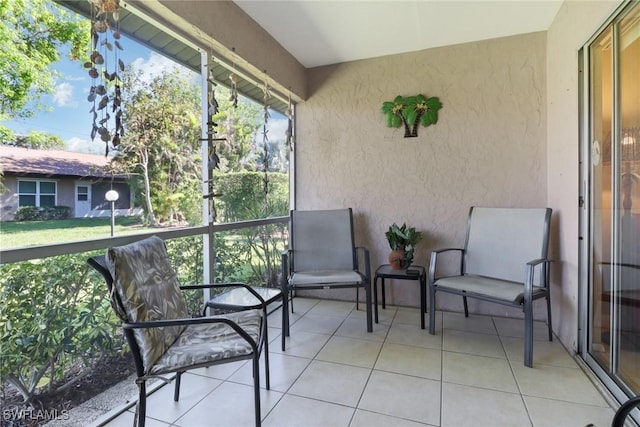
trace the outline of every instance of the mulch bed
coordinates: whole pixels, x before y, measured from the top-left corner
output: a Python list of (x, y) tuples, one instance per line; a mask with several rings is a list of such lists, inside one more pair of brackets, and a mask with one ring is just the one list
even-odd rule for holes
[(11, 385), (6, 385), (3, 392), (0, 396), (0, 427), (33, 427), (44, 424), (52, 418), (48, 414), (59, 414), (76, 407), (120, 382), (135, 372), (132, 355), (106, 357), (97, 362), (91, 369), (74, 368), (69, 370), (63, 379), (55, 383), (52, 391), (44, 390), (35, 396), (32, 402), (26, 404), (22, 402), (22, 397)]

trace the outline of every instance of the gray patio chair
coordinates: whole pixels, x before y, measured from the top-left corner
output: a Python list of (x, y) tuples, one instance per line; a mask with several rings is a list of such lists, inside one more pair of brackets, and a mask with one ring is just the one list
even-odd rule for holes
[[(624, 427), (627, 419), (631, 412), (638, 407), (640, 407), (640, 396), (636, 396), (631, 398), (630, 398), (619, 407), (615, 413), (614, 417), (611, 424), (611, 427)], [(597, 427), (595, 424), (591, 423), (584, 427)], [(634, 422), (633, 425), (637, 425)]]
[[(291, 210), (290, 215), (290, 229), (289, 249), (282, 254), (282, 291), (286, 295), (285, 304), (289, 303), (289, 295), (293, 296), (293, 292), (297, 290), (350, 288), (364, 288), (366, 296), (367, 331), (372, 333), (371, 290), (371, 278), (369, 252), (365, 247), (356, 247), (354, 243), (353, 216), (351, 208), (333, 210)], [(286, 334), (289, 335), (289, 322), (288, 307), (283, 307), (283, 316), (286, 312)], [(290, 302), (293, 313), (293, 298)]]
[[(158, 378), (168, 382), (167, 374), (175, 374), (174, 401), (179, 400), (181, 374), (188, 370), (241, 360), (251, 359), (253, 364), (255, 425), (261, 426), (260, 403), (259, 357), (265, 343), (266, 331), (266, 308), (240, 311), (223, 315), (192, 318), (187, 314), (186, 303), (169, 260), (164, 243), (160, 238), (154, 236), (128, 245), (110, 248), (105, 256), (91, 257), (87, 262), (103, 275), (108, 287), (111, 305), (123, 324), (125, 336), (133, 354), (139, 391), (136, 421), (140, 427), (144, 427), (146, 415), (146, 380)], [(212, 284), (200, 286), (206, 288), (226, 287), (225, 285)], [(268, 359), (265, 358), (266, 374), (268, 378)]]
[[(472, 298), (523, 309), (524, 315), (524, 365), (532, 368), (533, 358), (533, 302), (538, 299), (545, 298), (547, 303), (548, 340), (552, 341), (551, 299), (549, 281), (549, 267), (551, 260), (547, 258), (548, 252), (551, 214), (551, 208), (500, 208), (472, 207), (469, 212), (466, 240), (464, 248), (448, 248), (432, 251), (428, 276), (429, 288), (429, 333), (435, 335), (436, 292), (444, 292), (462, 296), (465, 318), (469, 315), (467, 299)], [(456, 256), (458, 264), (455, 272), (448, 271), (441, 273), (438, 260), (448, 253)]]
[(618, 409), (615, 414), (612, 423), (612, 427), (624, 427), (626, 419), (633, 409), (640, 406), (640, 396), (636, 396), (629, 399), (624, 403)]

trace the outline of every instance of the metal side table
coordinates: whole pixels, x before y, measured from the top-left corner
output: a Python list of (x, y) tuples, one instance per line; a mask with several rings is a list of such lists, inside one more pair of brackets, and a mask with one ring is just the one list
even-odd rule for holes
[(378, 279), (381, 279), (382, 303), (382, 309), (386, 308), (385, 283), (385, 279), (408, 280), (418, 281), (420, 289), (420, 298), (421, 328), (425, 330), (425, 315), (427, 311), (426, 294), (427, 277), (425, 267), (413, 264), (409, 267), (405, 269), (394, 269), (388, 264), (379, 266), (375, 273), (373, 285), (373, 294), (375, 314), (375, 322), (378, 323), (378, 304), (377, 289)]

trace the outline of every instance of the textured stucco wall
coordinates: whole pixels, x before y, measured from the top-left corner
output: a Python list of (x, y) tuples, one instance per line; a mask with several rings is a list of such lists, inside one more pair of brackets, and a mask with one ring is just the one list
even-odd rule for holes
[[(389, 249), (383, 233), (392, 222), (406, 222), (425, 232), (427, 238), (419, 245), (416, 262), (427, 266), (431, 250), (437, 247), (462, 246), (469, 206), (543, 207), (547, 205), (546, 100), (545, 62), (546, 52), (546, 32), (523, 35), (445, 47), (312, 69), (309, 73), (309, 99), (296, 108), (296, 193), (298, 209), (354, 207), (356, 227), (356, 243), (370, 248), (373, 269), (386, 262)], [(387, 128), (380, 109), (383, 102), (397, 96), (420, 94), (439, 97), (443, 104), (437, 125), (420, 129), (418, 138), (404, 138), (402, 129)], [(417, 286), (408, 282), (398, 282), (388, 287), (387, 294), (391, 304), (418, 306), (419, 296)], [(494, 305), (471, 302), (471, 309), (518, 316), (520, 311)], [(439, 307), (461, 310), (461, 299), (440, 296)]]
[(548, 203), (555, 208), (554, 229), (558, 231), (558, 239), (553, 247), (551, 256), (555, 259), (552, 295), (554, 299), (553, 310), (554, 329), (564, 344), (573, 350), (577, 349), (579, 315), (578, 308), (579, 286), (586, 287), (586, 283), (578, 283), (579, 230), (578, 226), (579, 214), (578, 200), (579, 192), (579, 90), (578, 51), (606, 20), (620, 3), (619, 1), (565, 1), (562, 6), (547, 34), (547, 91), (548, 105), (547, 109), (548, 135), (547, 165), (548, 179)]

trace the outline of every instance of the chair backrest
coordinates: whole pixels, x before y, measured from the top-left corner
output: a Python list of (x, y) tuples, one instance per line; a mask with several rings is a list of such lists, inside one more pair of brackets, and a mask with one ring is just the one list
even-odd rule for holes
[(113, 285), (113, 279), (106, 263), (106, 255), (99, 255), (89, 258), (86, 262), (102, 275), (106, 282), (109, 294), (109, 300), (114, 311), (120, 320), (124, 322), (128, 322), (127, 316), (120, 298)]
[(332, 270), (357, 270), (354, 246), (353, 219), (351, 208), (335, 210), (292, 210), (290, 216), (290, 248), (292, 252), (292, 271), (296, 272), (305, 271)]
[[(497, 278), (519, 282), (523, 281), (527, 262), (540, 258), (546, 258), (548, 253), (549, 232), (551, 209), (547, 208), (494, 208), (472, 207), (469, 216), (463, 268), (463, 273)], [(540, 275), (536, 275), (536, 284), (540, 283)]]
[[(106, 264), (113, 281), (113, 287), (119, 300), (116, 306), (121, 304), (123, 312), (117, 314), (124, 317), (123, 321), (131, 323), (182, 318), (189, 318), (185, 300), (180, 290), (175, 271), (171, 267), (164, 242), (157, 235), (123, 246), (109, 248), (106, 258)], [(134, 329), (134, 335), (140, 351), (145, 371), (148, 371), (159, 358), (184, 330), (184, 325), (158, 328)]]

